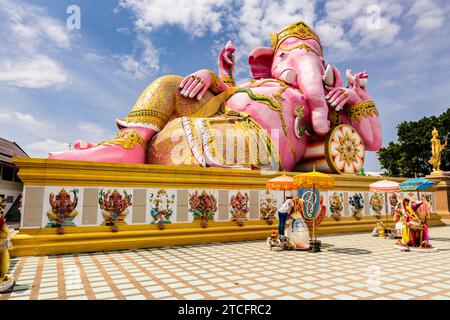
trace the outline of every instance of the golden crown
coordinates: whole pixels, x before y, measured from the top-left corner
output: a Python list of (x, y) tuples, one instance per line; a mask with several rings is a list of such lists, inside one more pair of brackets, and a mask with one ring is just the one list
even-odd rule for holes
[(322, 48), (321, 42), (319, 37), (304, 21), (300, 21), (284, 28), (278, 34), (272, 33), (270, 34), (271, 40), (272, 49), (276, 50), (285, 39), (289, 37), (296, 37), (304, 40), (311, 39), (317, 41)]

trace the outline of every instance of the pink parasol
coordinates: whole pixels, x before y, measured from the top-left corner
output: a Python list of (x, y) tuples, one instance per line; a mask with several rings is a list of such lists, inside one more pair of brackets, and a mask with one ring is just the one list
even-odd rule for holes
[(370, 184), (370, 191), (375, 192), (398, 192), (400, 187), (399, 184), (399, 183), (393, 181), (387, 180), (381, 180), (383, 181), (378, 181), (374, 183)]
[(370, 184), (370, 191), (373, 192), (384, 192), (385, 194), (386, 218), (386, 222), (388, 222), (388, 217), (389, 213), (388, 208), (388, 204), (387, 193), (390, 192), (398, 192), (400, 189), (400, 184), (396, 182), (388, 180), (381, 180), (383, 181), (378, 181), (374, 183)]

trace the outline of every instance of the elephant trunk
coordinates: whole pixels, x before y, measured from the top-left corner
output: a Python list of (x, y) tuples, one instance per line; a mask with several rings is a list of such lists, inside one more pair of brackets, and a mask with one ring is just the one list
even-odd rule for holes
[(297, 82), (298, 86), (303, 92), (308, 102), (311, 112), (311, 120), (312, 126), (316, 134), (322, 136), (328, 133), (330, 129), (330, 123), (328, 120), (328, 107), (325, 96), (325, 92), (323, 82), (324, 66), (320, 57), (311, 53), (305, 53), (301, 58), (296, 61), (298, 73)]

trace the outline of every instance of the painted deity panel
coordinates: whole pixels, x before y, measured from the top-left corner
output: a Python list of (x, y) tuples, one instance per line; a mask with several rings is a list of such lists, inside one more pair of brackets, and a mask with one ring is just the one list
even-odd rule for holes
[(98, 199), (98, 221), (101, 221), (101, 226), (115, 226), (132, 224), (132, 215), (133, 195), (134, 189), (126, 188), (99, 188)]
[(385, 206), (385, 197), (384, 193), (376, 192), (372, 192), (370, 193), (369, 194), (369, 200), (370, 214), (378, 219), (382, 219), (381, 218), (385, 213), (386, 215)]
[(338, 191), (331, 191), (329, 192), (328, 193), (328, 205), (329, 209), (327, 210), (328, 214), (327, 215), (336, 221), (340, 221), (341, 219), (344, 214), (344, 192)]
[(400, 193), (396, 192), (392, 192), (394, 193), (389, 193), (387, 194), (388, 200), (389, 215), (394, 215), (395, 211), (398, 206), (401, 206), (401, 203), (402, 201)]
[(218, 190), (198, 189), (190, 189), (189, 192), (188, 199), (189, 203), (188, 210), (188, 216), (189, 222), (196, 221), (214, 221), (216, 217), (218, 210)]
[(248, 191), (229, 191), (229, 218), (231, 221), (246, 220), (248, 219), (250, 210), (250, 197)]
[(149, 224), (168, 224), (176, 222), (176, 196), (177, 190), (173, 189), (148, 189), (148, 201), (147, 205), (148, 219)]
[(67, 187), (46, 187), (44, 197), (44, 213), (42, 217), (42, 227), (47, 228), (63, 228), (80, 226), (82, 223), (81, 211), (83, 200), (83, 188), (66, 186)]
[(365, 208), (365, 206), (364, 193), (360, 192), (349, 192), (348, 197), (350, 198), (348, 198), (350, 213), (351, 216), (358, 220), (361, 220), (364, 214)]
[(260, 220), (272, 220), (277, 217), (278, 208), (281, 206), (283, 199), (283, 195), (281, 191), (266, 190), (262, 191), (262, 189), (259, 193), (259, 206)]

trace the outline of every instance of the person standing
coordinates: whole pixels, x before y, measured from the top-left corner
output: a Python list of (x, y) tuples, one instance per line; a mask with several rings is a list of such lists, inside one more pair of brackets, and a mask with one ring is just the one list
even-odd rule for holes
[(282, 238), (284, 237), (285, 225), (288, 217), (294, 204), (293, 201), (293, 197), (289, 195), (281, 206), (278, 211), (279, 223), (278, 229), (279, 237)]

